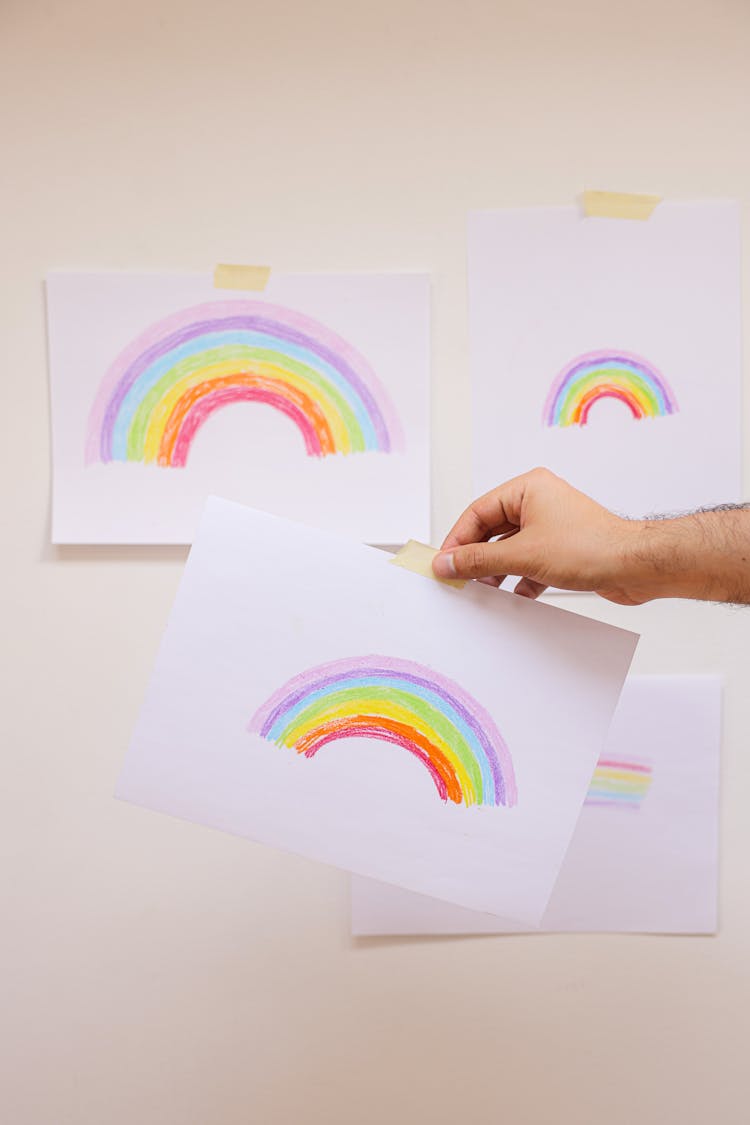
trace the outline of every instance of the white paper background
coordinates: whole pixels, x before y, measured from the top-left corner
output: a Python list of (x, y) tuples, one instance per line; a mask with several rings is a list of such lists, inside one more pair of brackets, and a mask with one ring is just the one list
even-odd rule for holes
[[(537, 923), (545, 907), (607, 731), (637, 641), (634, 634), (476, 584), (456, 590), (391, 565), (385, 553), (212, 498), (189, 559), (118, 788), (121, 797), (479, 909)], [(332, 659), (367, 654), (394, 655), (426, 664), (458, 683), (491, 713), (511, 751), (520, 798), (516, 808), (464, 807), (441, 802), (424, 767), (401, 750), (380, 742), (350, 739), (329, 746), (312, 761), (276, 747), (245, 729), (255, 710), (287, 680), (307, 668)]]
[[(53, 421), (53, 541), (61, 543), (190, 543), (207, 495), (214, 493), (376, 543), (400, 543), (411, 537), (429, 538), (429, 280), (423, 275), (272, 275), (266, 290), (259, 294), (215, 289), (209, 276), (196, 274), (73, 273), (60, 271), (48, 275), (47, 294)], [(368, 453), (308, 457), (296, 425), (277, 411), (249, 402), (218, 411), (201, 430), (184, 469), (122, 462), (83, 464), (87, 419), (102, 378), (123, 347), (153, 323), (178, 310), (200, 302), (236, 299), (269, 300), (318, 319), (365, 355), (389, 395), (400, 420), (405, 440), (404, 453)]]
[[(469, 222), (469, 282), (474, 431), (474, 484), (476, 494), (537, 465), (545, 465), (619, 513), (637, 516), (738, 500), (741, 476), (740, 394), (741, 380), (739, 211), (732, 202), (661, 203), (647, 222), (585, 218), (577, 207), (537, 208), (472, 213)], [(635, 420), (623, 404), (607, 399), (594, 404), (586, 426), (549, 427), (541, 420), (547, 392), (560, 370), (577, 355), (604, 348), (624, 349), (644, 357), (662, 372), (677, 398), (679, 410), (675, 415)]]
[[(632, 677), (626, 682), (607, 741), (605, 756), (652, 765), (652, 782), (639, 810), (584, 806), (542, 923), (543, 931), (591, 931), (712, 933), (717, 927), (719, 753), (721, 737), (721, 678), (713, 676)], [(521, 927), (370, 880), (352, 879), (352, 931), (358, 935), (420, 933), (517, 933)]]

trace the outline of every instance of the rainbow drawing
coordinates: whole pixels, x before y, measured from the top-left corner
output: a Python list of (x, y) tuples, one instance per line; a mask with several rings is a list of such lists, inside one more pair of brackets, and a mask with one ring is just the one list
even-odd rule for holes
[(598, 761), (584, 804), (588, 806), (613, 807), (639, 810), (652, 782), (652, 770), (650, 766), (642, 763), (603, 758)]
[(466, 805), (515, 806), (518, 797), (512, 762), (507, 746), (490, 715), (462, 687), (420, 663), (392, 657), (369, 655), (333, 661), (308, 669), (284, 684), (253, 716), (248, 729), (280, 747), (289, 747), (311, 759), (327, 743), (346, 738), (366, 738), (396, 744), (415, 756), (426, 767), (442, 800)]
[(586, 425), (592, 405), (604, 398), (612, 398), (625, 404), (635, 419), (650, 418), (676, 413), (678, 409), (676, 400), (665, 378), (655, 367), (642, 357), (622, 350), (598, 350), (578, 356), (564, 367), (553, 382), (546, 400), (543, 413), (544, 422), (549, 426)]
[(153, 463), (163, 467), (185, 467), (194, 437), (208, 418), (218, 409), (240, 402), (260, 402), (285, 414), (299, 429), (308, 455), (317, 457), (366, 451), (391, 452), (403, 447), (397, 414), (368, 362), (353, 346), (319, 322), (291, 309), (257, 300), (234, 299), (206, 303), (187, 308), (154, 323), (124, 349), (106, 373), (90, 413), (86, 443), (86, 463), (119, 461)]

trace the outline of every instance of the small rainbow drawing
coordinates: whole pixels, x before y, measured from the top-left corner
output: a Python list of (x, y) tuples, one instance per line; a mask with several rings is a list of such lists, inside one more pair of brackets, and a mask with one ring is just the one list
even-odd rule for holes
[(346, 738), (368, 738), (395, 744), (417, 757), (429, 772), (441, 799), (461, 805), (515, 806), (517, 790), (510, 752), (490, 715), (457, 684), (422, 664), (392, 657), (371, 655), (338, 660), (313, 667), (289, 680), (255, 713), (247, 729), (280, 747), (289, 747), (311, 759), (327, 743)]
[(543, 419), (547, 426), (586, 425), (592, 405), (604, 398), (612, 398), (625, 404), (635, 419), (649, 418), (676, 413), (678, 409), (675, 397), (663, 375), (645, 359), (635, 354), (619, 350), (599, 350), (577, 356), (562, 369), (552, 384), (544, 406)]
[(163, 467), (184, 467), (197, 431), (216, 410), (238, 402), (262, 402), (284, 414), (299, 428), (308, 456), (323, 457), (331, 454), (372, 451), (391, 452), (402, 448), (402, 437), (395, 411), (369, 363), (353, 346), (319, 322), (290, 309), (260, 301), (236, 299), (206, 303), (186, 308), (153, 324), (124, 349), (106, 373), (90, 413), (86, 443), (86, 463), (120, 461), (154, 463)]
[(652, 768), (645, 764), (612, 759), (599, 759), (585, 801), (585, 806), (615, 807), (639, 810), (652, 782)]

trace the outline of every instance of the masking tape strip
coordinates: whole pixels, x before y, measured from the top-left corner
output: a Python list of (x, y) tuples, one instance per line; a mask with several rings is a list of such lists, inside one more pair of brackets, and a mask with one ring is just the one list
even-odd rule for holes
[(599, 217), (641, 220), (647, 220), (661, 201), (661, 197), (656, 195), (596, 191), (583, 191), (583, 208), (585, 217)]
[(414, 540), (409, 540), (389, 561), (394, 565), (404, 568), (443, 584), (460, 588), (465, 585), (465, 581), (456, 579), (443, 579), (437, 578), (432, 569), (432, 559), (439, 553), (437, 549)]
[(271, 275), (271, 268), (267, 266), (258, 266), (227, 264), (218, 264), (214, 270), (213, 284), (217, 288), (261, 291), (265, 289)]

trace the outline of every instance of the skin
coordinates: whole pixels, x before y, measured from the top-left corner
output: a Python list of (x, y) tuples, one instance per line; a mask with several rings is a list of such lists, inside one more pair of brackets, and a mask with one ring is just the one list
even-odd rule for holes
[(442, 578), (476, 579), (498, 586), (508, 574), (521, 577), (514, 592), (529, 598), (537, 598), (548, 586), (595, 593), (620, 605), (638, 605), (653, 599), (670, 597), (750, 604), (750, 505), (728, 506), (674, 518), (629, 521), (614, 514), (546, 469), (539, 468), (506, 482), (473, 502), (458, 519), (432, 563), (435, 575)]

